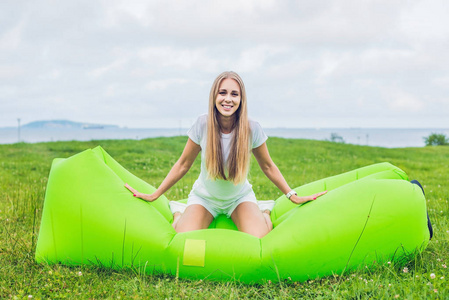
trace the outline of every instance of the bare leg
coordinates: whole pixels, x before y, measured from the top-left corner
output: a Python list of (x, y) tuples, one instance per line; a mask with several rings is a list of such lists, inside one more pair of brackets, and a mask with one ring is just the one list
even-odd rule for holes
[(177, 233), (209, 228), (208, 227), (213, 220), (213, 216), (203, 206), (196, 204), (187, 207), (183, 214), (178, 213), (178, 212), (174, 214), (174, 219), (173, 226)]
[(173, 221), (172, 225), (175, 230), (177, 225), (177, 224), (179, 220), (182, 215), (180, 212), (175, 212), (173, 215), (174, 220)]
[(263, 210), (263, 215), (265, 219), (265, 221), (270, 232), (273, 228), (273, 225), (270, 217), (271, 211), (269, 210), (265, 210), (264, 212)]
[(250, 234), (259, 238), (261, 238), (271, 231), (272, 225), (269, 215), (261, 212), (257, 204), (250, 202), (243, 202), (237, 206), (237, 207), (230, 216), (234, 222), (239, 230), (240, 231)]

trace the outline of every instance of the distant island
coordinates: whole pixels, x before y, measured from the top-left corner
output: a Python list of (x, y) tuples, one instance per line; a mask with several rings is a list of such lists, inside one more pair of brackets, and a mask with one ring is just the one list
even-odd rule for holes
[(101, 124), (87, 123), (77, 122), (66, 120), (45, 120), (41, 121), (36, 121), (23, 125), (22, 128), (37, 129), (45, 128), (46, 129), (94, 129), (115, 128), (119, 127), (116, 125), (109, 125)]

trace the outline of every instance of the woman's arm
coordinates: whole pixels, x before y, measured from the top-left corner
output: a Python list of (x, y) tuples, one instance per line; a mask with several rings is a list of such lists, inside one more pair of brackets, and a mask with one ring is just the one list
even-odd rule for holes
[(183, 151), (180, 158), (179, 158), (161, 184), (153, 194), (144, 194), (139, 192), (131, 187), (127, 184), (124, 185), (137, 197), (147, 201), (153, 201), (157, 199), (181, 179), (188, 171), (192, 165), (201, 150), (201, 147), (195, 143), (189, 138)]
[[(260, 146), (252, 150), (255, 157), (261, 169), (268, 178), (280, 189), (283, 194), (286, 194), (291, 191), (291, 189), (284, 178), (280, 171), (276, 165), (272, 160), (265, 142)], [(292, 195), (290, 198), (291, 201), (297, 204), (302, 203), (309, 201), (314, 200), (318, 197), (326, 193), (327, 191), (308, 196), (302, 196)]]

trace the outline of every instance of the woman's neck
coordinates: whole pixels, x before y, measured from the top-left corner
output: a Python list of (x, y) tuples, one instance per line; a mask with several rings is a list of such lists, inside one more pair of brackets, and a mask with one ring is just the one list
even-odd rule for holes
[(227, 134), (231, 133), (235, 126), (235, 116), (232, 116), (227, 118), (220, 115), (218, 116), (218, 120), (220, 127), (222, 133)]

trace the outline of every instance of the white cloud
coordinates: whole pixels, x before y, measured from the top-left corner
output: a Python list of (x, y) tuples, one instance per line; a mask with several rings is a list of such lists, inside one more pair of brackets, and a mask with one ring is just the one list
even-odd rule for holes
[(38, 75), (38, 78), (42, 80), (55, 80), (61, 77), (61, 71), (58, 69), (53, 69), (47, 72), (43, 72), (42, 74)]
[(122, 22), (128, 19), (133, 19), (138, 21), (141, 25), (146, 26), (150, 24), (152, 18), (149, 12), (149, 7), (151, 3), (147, 1), (112, 0), (101, 0), (100, 2), (104, 11), (104, 17), (102, 24), (107, 27), (120, 27)]
[(150, 91), (160, 90), (164, 90), (170, 87), (176, 88), (175, 86), (187, 83), (188, 82), (186, 79), (172, 78), (171, 79), (161, 80), (155, 80), (151, 81), (145, 85), (145, 88)]
[(26, 70), (24, 67), (18, 64), (10, 64), (6, 63), (8, 64), (0, 65), (0, 79), (4, 79), (2, 80), (8, 79), (17, 78), (25, 74)]
[(412, 113), (421, 112), (425, 107), (425, 102), (412, 94), (399, 89), (393, 88), (388, 88), (385, 92), (384, 97), (387, 103), (388, 107), (394, 110), (402, 113), (405, 112), (414, 112)]
[(250, 114), (256, 119), (271, 126), (303, 126), (312, 127), (335, 126), (368, 126), (376, 123), (379, 115), (385, 115), (384, 125), (394, 126), (398, 116), (412, 120), (430, 118), (422, 124), (445, 124), (449, 110), (447, 103), (449, 59), (447, 4), (443, 0), (428, 2), (413, 0), (406, 3), (400, 0), (362, 1), (351, 0), (283, 1), (183, 1), (179, 0), (157, 1), (94, 0), (21, 2), (4, 0), (0, 13), (0, 101), (2, 105), (0, 126), (8, 126), (7, 116), (20, 114), (24, 119), (41, 118), (35, 112), (48, 110), (47, 117), (64, 116), (68, 107), (73, 115), (67, 118), (88, 120), (91, 115), (97, 120), (117, 121), (130, 127), (167, 126), (183, 119), (191, 119), (207, 110), (208, 93), (214, 77), (224, 70), (236, 70), (244, 78), (250, 100)]
[(415, 45), (419, 46), (422, 41), (431, 42), (439, 42), (447, 38), (449, 34), (449, 27), (447, 23), (447, 18), (449, 11), (449, 3), (445, 0), (434, 0), (430, 2), (424, 1), (415, 1), (414, 5), (404, 6), (399, 17), (399, 30), (409, 39), (416, 43)]
[(120, 58), (107, 65), (96, 68), (95, 69), (88, 72), (88, 76), (93, 78), (97, 78), (103, 76), (103, 75), (113, 71), (117, 71), (119, 70), (128, 62), (126, 58)]
[(351, 59), (347, 53), (334, 53), (327, 51), (321, 55), (317, 61), (317, 65), (315, 69), (316, 70), (315, 79), (315, 83), (318, 85), (322, 85), (327, 83), (327, 79), (331, 77), (340, 76), (342, 71), (344, 70), (344, 67)]
[(445, 77), (437, 77), (432, 79), (431, 81), (432, 85), (433, 85), (437, 88), (443, 88), (447, 90), (449, 89), (449, 76)]
[(23, 28), (25, 25), (25, 19), (22, 19), (16, 24), (11, 28), (7, 29), (0, 37), (0, 51), (12, 51), (16, 50), (19, 46), (22, 39), (22, 34)]
[(251, 47), (240, 52), (239, 56), (235, 63), (230, 60), (230, 61), (227, 63), (240, 72), (246, 72), (248, 73), (257, 71), (266, 68), (269, 60), (278, 56), (282, 56), (289, 51), (284, 47), (265, 45), (260, 45), (255, 47)]
[(177, 48), (164, 46), (166, 47), (147, 47), (140, 50), (138, 55), (148, 66), (157, 65), (161, 67), (169, 67), (177, 69), (192, 69), (201, 70), (216, 69), (219, 64), (219, 58), (212, 58), (209, 52), (204, 48)]

